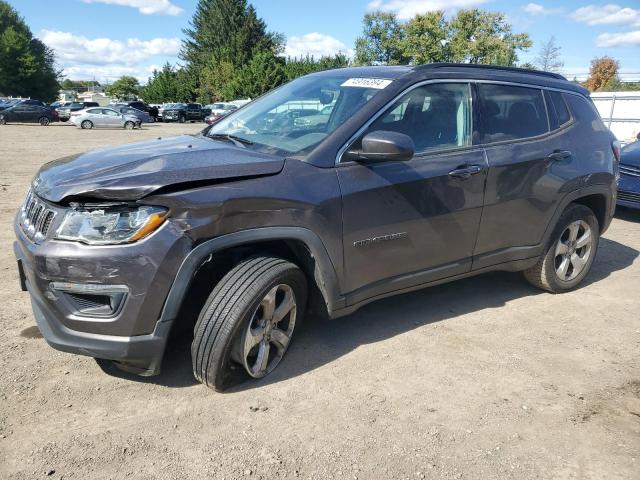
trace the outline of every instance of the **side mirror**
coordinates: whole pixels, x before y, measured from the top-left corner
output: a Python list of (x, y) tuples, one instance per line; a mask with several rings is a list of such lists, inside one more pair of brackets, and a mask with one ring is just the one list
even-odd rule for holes
[(350, 151), (349, 154), (354, 160), (375, 161), (407, 161), (413, 158), (415, 151), (415, 146), (412, 138), (407, 135), (397, 132), (380, 130), (369, 133), (362, 140), (362, 148), (358, 151)]

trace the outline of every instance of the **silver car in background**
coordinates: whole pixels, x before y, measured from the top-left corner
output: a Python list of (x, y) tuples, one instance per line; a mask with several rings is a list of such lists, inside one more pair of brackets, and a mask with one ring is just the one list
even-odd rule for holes
[(83, 129), (91, 129), (95, 127), (106, 127), (132, 129), (141, 125), (140, 121), (135, 115), (123, 114), (111, 108), (101, 107), (92, 107), (81, 111), (71, 113), (70, 121), (77, 126)]

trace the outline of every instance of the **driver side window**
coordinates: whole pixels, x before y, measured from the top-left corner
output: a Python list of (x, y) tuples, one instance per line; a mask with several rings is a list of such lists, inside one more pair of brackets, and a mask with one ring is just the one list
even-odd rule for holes
[(470, 86), (466, 83), (434, 83), (415, 88), (399, 99), (380, 117), (369, 126), (363, 135), (375, 131), (381, 130), (392, 131), (405, 134), (412, 138), (414, 142), (416, 155), (431, 151), (452, 149), (471, 145), (471, 105)]

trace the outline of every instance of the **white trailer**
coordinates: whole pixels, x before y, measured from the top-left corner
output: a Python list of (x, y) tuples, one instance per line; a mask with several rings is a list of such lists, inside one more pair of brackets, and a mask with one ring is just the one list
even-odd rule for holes
[(640, 91), (631, 91), (627, 92), (595, 92), (590, 95), (605, 124), (622, 143), (630, 143), (637, 139), (637, 136), (640, 132)]

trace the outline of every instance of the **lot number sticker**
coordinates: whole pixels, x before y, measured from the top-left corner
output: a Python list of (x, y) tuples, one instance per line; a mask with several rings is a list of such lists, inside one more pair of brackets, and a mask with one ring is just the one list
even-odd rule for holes
[(364, 88), (383, 89), (387, 86), (392, 83), (392, 80), (387, 79), (367, 78), (351, 78), (340, 85), (343, 87), (355, 87)]

